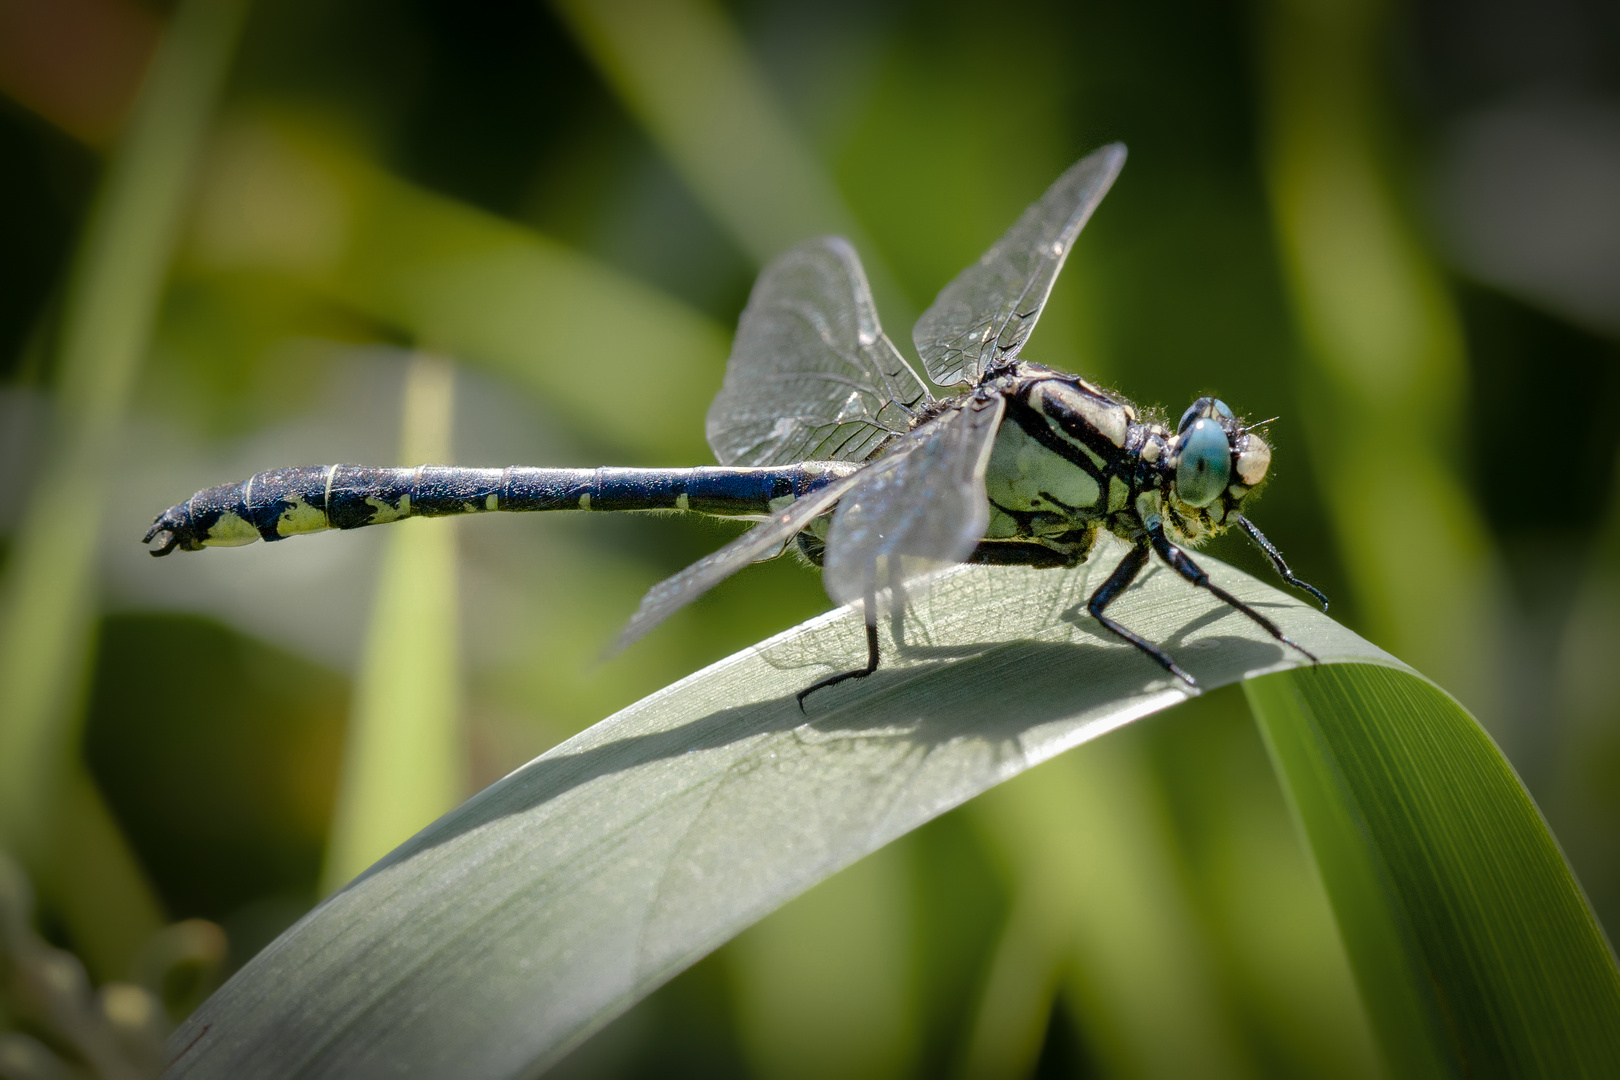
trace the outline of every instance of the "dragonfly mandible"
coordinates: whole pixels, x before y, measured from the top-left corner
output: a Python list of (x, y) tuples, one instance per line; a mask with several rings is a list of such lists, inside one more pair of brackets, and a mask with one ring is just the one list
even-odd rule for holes
[(1299, 579), (1241, 508), (1266, 477), (1272, 452), (1259, 431), (1211, 396), (1196, 399), (1173, 429), (1146, 416), (1121, 396), (1084, 379), (1019, 358), (1072, 245), (1124, 165), (1126, 149), (1117, 143), (1100, 148), (1070, 167), (983, 256), (944, 288), (912, 331), (918, 355), (932, 383), (955, 392), (937, 397), (883, 332), (859, 258), (845, 239), (824, 236), (793, 247), (763, 269), (742, 314), (721, 389), (707, 414), (706, 435), (720, 465), (681, 469), (308, 466), (276, 470), (200, 492), (158, 516), (145, 538), (154, 555), (430, 516), (496, 511), (678, 510), (760, 520), (755, 528), (649, 590), (617, 641), (621, 649), (737, 570), (795, 546), (822, 569), (826, 591), (837, 604), (863, 604), (868, 655), (866, 666), (820, 679), (797, 696), (873, 673), (879, 665), (878, 595), (903, 598), (908, 581), (960, 562), (1070, 568), (1086, 561), (1101, 530), (1125, 540), (1130, 550), (1088, 600), (1087, 611), (1103, 626), (1193, 688), (1197, 683), (1167, 652), (1105, 614), (1154, 556), (1192, 585), (1208, 590), (1279, 641), (1316, 660), (1261, 613), (1213, 583), (1186, 550), (1236, 524), (1262, 550), (1283, 580), (1328, 604), (1324, 594)]

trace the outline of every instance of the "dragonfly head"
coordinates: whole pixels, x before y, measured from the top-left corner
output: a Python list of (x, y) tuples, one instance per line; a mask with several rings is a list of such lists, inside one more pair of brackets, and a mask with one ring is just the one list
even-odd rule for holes
[(1225, 403), (1213, 397), (1200, 397), (1183, 414), (1170, 444), (1170, 457), (1166, 464), (1173, 469), (1171, 492), (1181, 506), (1216, 527), (1265, 479), (1271, 459), (1270, 447), (1258, 433), (1248, 429)]

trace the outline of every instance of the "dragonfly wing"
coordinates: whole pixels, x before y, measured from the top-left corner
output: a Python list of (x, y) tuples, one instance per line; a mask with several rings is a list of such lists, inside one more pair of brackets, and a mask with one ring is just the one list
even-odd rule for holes
[(852, 604), (874, 590), (966, 559), (983, 537), (990, 516), (984, 474), (1006, 403), (1000, 393), (982, 389), (926, 425), (854, 477), (857, 482), (840, 503), (828, 535), (823, 570), (824, 586), (835, 601)]
[(616, 641), (613, 652), (622, 650), (643, 636), (670, 615), (739, 570), (780, 550), (819, 515), (825, 512), (854, 486), (866, 470), (860, 470), (806, 495), (728, 544), (650, 589)]
[(914, 327), (913, 339), (929, 377), (942, 386), (977, 381), (991, 362), (1016, 356), (1035, 325), (1073, 242), (1116, 178), (1127, 156), (1124, 145), (1116, 142), (1091, 153), (1066, 171), (977, 262), (967, 268), (942, 290)]
[(723, 384), (708, 413), (705, 434), (721, 464), (752, 466), (784, 465), (806, 460), (865, 461), (886, 442), (909, 431), (911, 407), (928, 397), (925, 386), (882, 331), (864, 272), (852, 246), (840, 237), (823, 237), (799, 244), (774, 260), (760, 273), (738, 327)]

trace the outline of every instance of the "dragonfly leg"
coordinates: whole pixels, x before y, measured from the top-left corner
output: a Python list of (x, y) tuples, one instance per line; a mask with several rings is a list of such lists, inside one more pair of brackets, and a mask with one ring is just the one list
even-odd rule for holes
[(816, 691), (852, 679), (863, 678), (873, 673), (878, 667), (880, 654), (877, 625), (877, 606), (875, 600), (875, 591), (869, 591), (865, 599), (865, 629), (868, 651), (868, 660), (864, 668), (839, 673), (817, 681), (796, 695), (801, 712), (805, 711), (804, 703), (807, 696)]
[(1265, 553), (1284, 582), (1311, 594), (1321, 603), (1323, 612), (1328, 611), (1329, 603), (1328, 598), (1318, 589), (1294, 575), (1278, 550), (1251, 521), (1239, 513), (1237, 519), (1238, 523), (1254, 543)]
[(1193, 585), (1206, 589), (1218, 598), (1250, 619), (1279, 641), (1292, 647), (1315, 663), (1321, 662), (1314, 654), (1289, 638), (1268, 618), (1211, 581), (1208, 575), (1183, 551), (1170, 542), (1164, 533), (1162, 524), (1156, 524), (1148, 531), (1154, 549), (1169, 566)]
[(1195, 680), (1166, 653), (1155, 645), (1104, 614), (1104, 610), (1125, 591), (1148, 562), (1149, 552), (1145, 546), (1133, 546), (1104, 583), (1096, 589), (1087, 602), (1087, 610), (1104, 628), (1127, 641), (1150, 657), (1172, 675), (1194, 688), (1198, 687)]

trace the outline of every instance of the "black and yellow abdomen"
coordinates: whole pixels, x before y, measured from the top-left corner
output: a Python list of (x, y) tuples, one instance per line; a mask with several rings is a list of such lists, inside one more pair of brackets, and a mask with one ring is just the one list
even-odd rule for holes
[(243, 482), (206, 489), (161, 514), (145, 537), (156, 555), (211, 546), (234, 546), (332, 529), (350, 529), (418, 516), (443, 516), (498, 511), (600, 510), (604, 511), (683, 510), (722, 516), (765, 516), (859, 467), (845, 462), (806, 462), (790, 466), (762, 468), (702, 467), (685, 469), (468, 468), (426, 465), (412, 468), (379, 468), (343, 465), (297, 467), (259, 473)]

